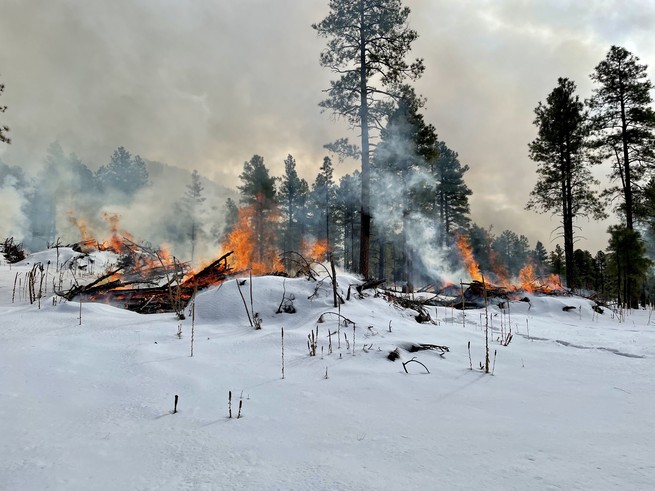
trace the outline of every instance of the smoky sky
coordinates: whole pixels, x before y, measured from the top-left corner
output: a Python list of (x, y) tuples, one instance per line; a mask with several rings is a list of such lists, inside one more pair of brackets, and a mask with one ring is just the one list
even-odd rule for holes
[[(0, 0), (0, 80), (7, 87), (0, 101), (9, 108), (0, 121), (10, 126), (13, 143), (0, 149), (0, 157), (9, 164), (35, 168), (43, 162), (46, 146), (55, 139), (93, 168), (107, 162), (113, 150), (121, 145), (146, 158), (201, 172), (224, 185), (236, 187), (243, 163), (254, 154), (262, 155), (275, 176), (283, 174), (283, 160), (289, 152), (296, 158), (301, 175), (312, 182), (326, 153), (322, 145), (344, 135), (356, 140), (358, 134), (317, 107), (333, 74), (319, 66), (318, 57), (325, 44), (310, 27), (326, 15), (328, 0)], [(425, 116), (448, 146), (459, 153), (461, 162), (471, 167), (465, 178), (472, 191), (472, 219), (484, 228), (493, 225), (496, 232), (509, 228), (553, 249), (551, 231), (559, 224), (556, 218), (523, 210), (536, 179), (535, 166), (528, 158), (527, 144), (535, 137), (534, 109), (556, 85), (558, 76), (576, 81), (580, 98), (590, 97), (592, 85), (589, 76), (613, 44), (626, 47), (647, 64), (655, 64), (654, 1), (569, 0), (405, 0), (412, 11), (409, 24), (420, 33), (411, 56), (424, 58), (427, 71), (415, 87), (427, 100)], [(606, 223), (582, 222), (580, 247), (594, 251), (607, 246)], [(337, 164), (337, 175), (352, 171), (356, 163)], [(607, 167), (595, 171), (601, 177), (610, 172)]]

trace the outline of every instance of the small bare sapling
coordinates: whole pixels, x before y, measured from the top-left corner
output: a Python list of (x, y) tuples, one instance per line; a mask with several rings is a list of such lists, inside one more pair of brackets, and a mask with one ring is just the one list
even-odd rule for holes
[(285, 373), (284, 356), (284, 329), (282, 326), (281, 331), (281, 342), (282, 362), (282, 368), (281, 366), (282, 372), (282, 379), (286, 378), (285, 377)]

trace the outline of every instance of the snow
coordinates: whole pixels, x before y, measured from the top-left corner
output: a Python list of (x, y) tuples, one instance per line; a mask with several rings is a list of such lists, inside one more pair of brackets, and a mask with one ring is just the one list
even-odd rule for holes
[[(494, 376), (476, 369), (484, 358), (484, 310), (467, 310), (465, 327), (459, 310), (439, 307), (435, 324), (416, 324), (413, 311), (402, 310), (368, 291), (363, 299), (354, 295), (340, 308), (340, 314), (356, 323), (354, 352), (352, 326), (341, 327), (341, 349), (333, 335), (333, 352), (328, 354), (327, 332), (337, 330), (337, 316), (327, 315), (322, 323), (317, 322), (323, 312), (333, 311), (330, 283), (275, 277), (252, 278), (253, 308), (262, 317), (262, 330), (252, 329), (234, 279), (199, 294), (195, 305), (194, 354), (191, 358), (191, 316), (180, 323), (172, 314), (142, 315), (101, 304), (82, 303), (70, 302), (53, 302), (54, 250), (29, 256), (21, 265), (0, 264), (0, 490), (194, 489), (333, 490), (390, 489), (651, 489), (655, 480), (655, 381), (655, 332), (648, 310), (628, 312), (624, 318), (609, 311), (594, 313), (591, 301), (582, 298), (529, 296), (530, 302), (512, 302), (508, 312), (491, 306), (491, 360), (495, 359)], [(51, 261), (46, 298), (33, 305), (19, 289), (11, 303), (16, 273), (22, 279), (36, 261)], [(401, 359), (391, 363), (386, 357), (391, 350), (416, 343), (432, 343), (451, 347), (443, 357), (431, 350), (411, 354), (401, 349)], [(295, 314), (276, 313), (284, 292), (294, 297)], [(307, 336), (319, 326), (318, 356), (308, 357)], [(338, 277), (342, 294), (358, 279), (344, 274)], [(514, 337), (507, 347), (500, 345), (501, 325), (506, 334), (510, 326)], [(281, 377), (281, 328), (284, 328), (285, 378)], [(112, 258), (93, 258), (97, 274)], [(241, 289), (250, 308), (249, 278)], [(400, 364), (416, 356), (431, 372), (415, 363)], [(232, 419), (228, 418), (228, 391), (232, 391)], [(174, 395), (179, 395), (178, 413), (172, 415)], [(237, 419), (239, 399), (243, 399), (242, 417)], [(469, 369), (468, 341), (474, 370)]]

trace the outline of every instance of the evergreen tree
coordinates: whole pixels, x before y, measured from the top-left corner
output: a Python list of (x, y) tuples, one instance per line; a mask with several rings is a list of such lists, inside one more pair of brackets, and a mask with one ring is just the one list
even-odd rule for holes
[(603, 298), (607, 298), (609, 282), (608, 275), (608, 264), (607, 255), (602, 251), (598, 251), (594, 259), (594, 290)]
[(550, 258), (549, 262), (551, 266), (551, 273), (561, 276), (565, 274), (566, 269), (565, 271), (564, 251), (558, 243), (554, 250), (550, 254)]
[(565, 78), (559, 78), (557, 87), (549, 94), (546, 104), (539, 103), (535, 110), (536, 118), (534, 123), (538, 128), (538, 136), (529, 146), (531, 159), (538, 164), (537, 172), (539, 177), (526, 208), (540, 212), (557, 212), (561, 218), (563, 234), (567, 284), (569, 288), (576, 286), (575, 264), (573, 259), (574, 247), (574, 220), (579, 216), (591, 216), (596, 219), (604, 218), (604, 212), (591, 186), (598, 184), (589, 171), (590, 161), (587, 154), (588, 144), (588, 129), (583, 104), (575, 94), (576, 87), (575, 83)]
[(148, 184), (149, 178), (145, 163), (141, 157), (137, 155), (133, 156), (122, 146), (114, 151), (108, 164), (100, 167), (97, 172), (96, 177), (101, 187), (105, 190), (113, 190), (118, 191), (128, 196), (132, 196), (140, 189), (144, 187)]
[(544, 275), (548, 266), (548, 253), (545, 247), (541, 241), (537, 241), (532, 256), (535, 268), (538, 275)]
[(369, 277), (369, 250), (371, 218), (370, 188), (371, 180), (369, 160), (370, 154), (369, 132), (373, 127), (381, 128), (381, 123), (389, 113), (388, 97), (395, 93), (405, 78), (416, 79), (421, 75), (424, 69), (421, 59), (409, 64), (404, 60), (418, 34), (407, 26), (410, 9), (402, 6), (401, 0), (329, 0), (330, 12), (321, 22), (312, 26), (320, 36), (328, 39), (327, 48), (321, 55), (320, 64), (341, 75), (331, 82), (328, 97), (320, 106), (343, 117), (354, 127), (359, 128), (361, 136), (361, 218), (359, 271), (365, 277)]
[(334, 240), (332, 232), (334, 225), (334, 218), (333, 213), (335, 205), (335, 185), (333, 177), (333, 169), (331, 159), (326, 156), (316, 177), (308, 197), (308, 212), (312, 235), (318, 239), (325, 241), (329, 251), (333, 250)]
[(280, 206), (285, 219), (283, 234), (283, 247), (284, 251), (299, 251), (304, 232), (304, 228), (306, 221), (306, 213), (305, 209), (307, 202), (309, 190), (308, 184), (305, 179), (299, 178), (296, 168), (296, 160), (290, 155), (284, 160), (285, 172), (280, 185), (279, 198)]
[(351, 271), (357, 270), (357, 259), (359, 256), (359, 219), (358, 214), (361, 207), (360, 203), (361, 191), (360, 173), (356, 170), (352, 175), (346, 174), (341, 178), (335, 194), (335, 222), (341, 231), (336, 241), (341, 243), (343, 259), (343, 265), (344, 269)]
[(622, 225), (615, 225), (608, 228), (610, 238), (608, 249), (610, 258), (609, 265), (610, 273), (615, 282), (617, 295), (617, 302), (621, 305), (632, 308), (637, 308), (639, 304), (640, 289), (646, 278), (647, 272), (652, 263), (646, 256), (644, 243), (639, 232)]
[(575, 269), (578, 276), (578, 288), (589, 290), (594, 288), (595, 278), (595, 267), (594, 258), (588, 250), (575, 249), (574, 253)]
[(199, 236), (204, 235), (201, 225), (202, 221), (201, 216), (203, 212), (203, 203), (207, 200), (203, 195), (204, 188), (202, 185), (200, 176), (197, 170), (194, 169), (191, 176), (191, 183), (187, 185), (187, 189), (184, 196), (183, 207), (186, 216), (188, 232), (188, 236), (191, 247), (191, 262), (193, 263), (195, 256), (196, 244)]
[(518, 235), (514, 232), (510, 230), (504, 230), (499, 236), (495, 238), (492, 244), (492, 250), (496, 253), (495, 258), (496, 262), (494, 271), (497, 275), (509, 277), (517, 275), (520, 270), (527, 262), (529, 251), (529, 242), (527, 237)]
[(418, 113), (420, 101), (411, 89), (405, 88), (397, 108), (390, 116), (386, 126), (381, 132), (381, 140), (375, 151), (372, 169), (372, 179), (378, 189), (378, 194), (388, 198), (377, 202), (375, 212), (379, 218), (376, 222), (375, 229), (376, 241), (378, 245), (378, 276), (383, 277), (385, 268), (385, 245), (393, 242), (395, 254), (402, 260), (397, 277), (410, 283), (413, 266), (414, 251), (410, 250), (408, 236), (409, 225), (413, 214), (431, 212), (433, 200), (432, 192), (434, 188), (429, 185), (427, 169), (435, 156), (436, 133), (431, 125), (426, 125), (422, 115)]
[(436, 180), (434, 199), (435, 215), (439, 217), (439, 224), (442, 230), (445, 244), (445, 237), (451, 236), (456, 230), (463, 230), (467, 228), (470, 222), (470, 208), (468, 198), (472, 193), (464, 181), (464, 175), (469, 169), (468, 165), (462, 166), (458, 158), (458, 154), (446, 146), (445, 142), (441, 141), (437, 144), (436, 152), (437, 156), (432, 167), (432, 174)]
[(651, 81), (647, 78), (646, 65), (639, 64), (639, 58), (622, 47), (612, 46), (603, 61), (597, 65), (591, 78), (597, 85), (589, 102), (593, 118), (595, 145), (601, 157), (612, 161), (612, 178), (621, 184), (607, 190), (607, 195), (614, 197), (620, 195), (622, 199), (619, 208), (624, 217), (627, 228), (632, 230), (641, 199), (640, 188), (655, 162), (655, 112), (650, 106), (652, 102), (651, 91), (653, 87)]
[(271, 176), (268, 169), (265, 165), (263, 157), (255, 154), (250, 160), (244, 163), (243, 171), (239, 176), (243, 184), (237, 187), (241, 194), (241, 202), (250, 205), (260, 202), (261, 207), (270, 208), (276, 203), (276, 178)]
[(238, 221), (238, 206), (232, 198), (228, 197), (225, 203), (225, 224), (222, 232), (222, 236), (221, 241), (223, 241), (227, 236), (234, 228)]
[(267, 242), (272, 234), (274, 225), (272, 217), (277, 211), (276, 177), (271, 176), (268, 169), (264, 163), (264, 159), (258, 155), (254, 155), (251, 160), (244, 163), (243, 171), (239, 176), (243, 184), (237, 188), (241, 191), (241, 202), (253, 207), (253, 216), (251, 225), (255, 233), (256, 247), (256, 256), (254, 260), (259, 263), (265, 260), (265, 247), (270, 246)]
[[(11, 143), (11, 139), (5, 134), (9, 132), (9, 127), (5, 125), (0, 125), (0, 143), (5, 143), (9, 144)], [(7, 107), (8, 106), (0, 106), (0, 113), (4, 113), (6, 111)], [(0, 83), (0, 95), (1, 95), (5, 88), (4, 84)]]
[(478, 264), (481, 271), (485, 273), (493, 270), (493, 260), (494, 254), (492, 248), (495, 238), (494, 234), (492, 232), (492, 226), (487, 229), (483, 228), (474, 223), (473, 222), (468, 231), (468, 236), (469, 242), (473, 256)]

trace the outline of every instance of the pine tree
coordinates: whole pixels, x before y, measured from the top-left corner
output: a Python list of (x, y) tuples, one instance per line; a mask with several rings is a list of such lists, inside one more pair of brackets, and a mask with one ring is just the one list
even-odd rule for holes
[(148, 185), (149, 177), (144, 160), (138, 155), (133, 156), (122, 146), (114, 151), (108, 164), (100, 167), (96, 173), (96, 177), (102, 189), (106, 191), (111, 190), (118, 191), (128, 196), (132, 196), (140, 189)]
[(493, 270), (493, 258), (495, 254), (492, 249), (492, 245), (496, 239), (492, 231), (492, 227), (486, 229), (473, 223), (468, 230), (468, 236), (469, 242), (473, 256), (478, 264), (480, 269), (483, 273), (488, 272)]
[(577, 287), (583, 289), (593, 289), (594, 285), (594, 258), (588, 250), (575, 249), (574, 254), (575, 268), (577, 273), (578, 279)]
[(282, 179), (279, 192), (279, 198), (280, 206), (284, 216), (285, 221), (283, 233), (283, 247), (284, 251), (299, 251), (306, 221), (305, 210), (308, 198), (309, 188), (307, 181), (299, 177), (296, 168), (296, 161), (290, 154), (284, 161), (285, 169), (285, 173)]
[(552, 274), (560, 275), (560, 276), (565, 274), (565, 270), (564, 251), (558, 243), (554, 250), (550, 253), (550, 257), (549, 262), (551, 266), (551, 270)]
[(238, 221), (238, 206), (232, 198), (228, 197), (226, 200), (224, 207), (225, 209), (225, 222), (222, 233), (221, 242), (224, 241), (227, 236), (234, 228)]
[(655, 112), (650, 106), (652, 102), (651, 91), (653, 87), (651, 81), (647, 78), (646, 65), (639, 64), (639, 58), (622, 47), (612, 46), (603, 61), (597, 65), (590, 79), (598, 85), (593, 91), (593, 95), (588, 102), (591, 109), (596, 149), (600, 151), (600, 157), (610, 160), (613, 166), (611, 177), (620, 182), (620, 186), (614, 186), (607, 191), (608, 196), (622, 196), (620, 210), (625, 219), (625, 224), (631, 231), (634, 227), (635, 216), (641, 199), (640, 187), (655, 163)]
[(441, 140), (436, 147), (436, 152), (438, 156), (434, 161), (431, 172), (435, 179), (434, 201), (435, 215), (438, 219), (438, 223), (442, 232), (443, 241), (445, 245), (445, 238), (450, 236), (457, 230), (461, 231), (467, 228), (470, 222), (470, 208), (468, 198), (472, 193), (464, 181), (464, 175), (469, 169), (468, 165), (461, 165), (458, 158), (458, 154), (449, 148)]
[(538, 129), (538, 136), (529, 146), (530, 158), (538, 164), (537, 171), (539, 177), (526, 208), (542, 213), (555, 212), (561, 217), (564, 245), (567, 285), (570, 289), (576, 285), (575, 263), (573, 258), (574, 248), (574, 220), (579, 216), (590, 216), (596, 219), (604, 218), (604, 212), (598, 199), (591, 187), (599, 182), (592, 177), (589, 167), (591, 163), (588, 154), (588, 137), (589, 131), (583, 106), (578, 96), (574, 95), (576, 88), (575, 83), (565, 78), (559, 78), (557, 87), (549, 94), (546, 104), (539, 103), (535, 111), (536, 117), (534, 123)]
[(191, 176), (191, 183), (187, 185), (187, 189), (184, 198), (183, 205), (188, 223), (188, 236), (191, 247), (191, 262), (193, 263), (195, 256), (196, 245), (199, 235), (203, 235), (201, 215), (203, 211), (203, 203), (207, 200), (203, 195), (204, 188), (202, 185), (200, 176), (197, 170), (194, 169)]
[(537, 241), (535, 245), (534, 251), (532, 253), (532, 258), (538, 275), (544, 275), (548, 266), (548, 253), (545, 247), (541, 241)]
[[(5, 143), (9, 144), (11, 143), (11, 139), (5, 134), (9, 131), (9, 127), (5, 125), (0, 125), (0, 143)], [(0, 106), (0, 113), (4, 113), (6, 111), (7, 107), (8, 106)], [(4, 84), (0, 83), (0, 96), (4, 90), (5, 86)]]
[(320, 240), (325, 240), (329, 250), (333, 250), (333, 238), (331, 233), (331, 229), (334, 220), (333, 213), (335, 198), (335, 185), (333, 177), (333, 166), (330, 158), (325, 156), (318, 174), (312, 185), (308, 205), (312, 227), (312, 232), (314, 236)]
[(361, 207), (360, 203), (361, 191), (360, 173), (356, 170), (352, 175), (346, 174), (341, 178), (335, 194), (335, 223), (340, 229), (340, 233), (336, 241), (341, 243), (344, 269), (351, 271), (357, 270), (357, 259), (359, 256), (359, 219), (358, 214)]
[(414, 214), (430, 211), (431, 196), (427, 171), (430, 158), (435, 157), (432, 153), (436, 139), (434, 128), (425, 124), (423, 116), (418, 113), (421, 102), (411, 89), (405, 87), (402, 98), (398, 102), (398, 106), (388, 119), (386, 127), (381, 130), (381, 140), (375, 151), (372, 166), (372, 179), (378, 195), (387, 197), (376, 204), (375, 213), (379, 217), (375, 225), (375, 234), (378, 247), (378, 277), (384, 277), (386, 254), (386, 246), (392, 243), (395, 256), (400, 260), (400, 265), (395, 276), (406, 282), (410, 282), (413, 268), (414, 251), (410, 250), (408, 237), (410, 222)]
[(495, 257), (496, 261), (494, 272), (498, 275), (508, 278), (517, 273), (522, 263), (520, 254), (523, 248), (518, 245), (520, 240), (519, 236), (514, 232), (510, 230), (504, 230), (499, 236), (495, 238), (492, 244), (492, 250), (496, 253)]
[(410, 9), (402, 6), (401, 0), (329, 0), (330, 12), (321, 22), (312, 26), (320, 36), (327, 39), (327, 48), (321, 55), (320, 64), (339, 74), (339, 79), (331, 81), (327, 99), (321, 103), (321, 107), (343, 117), (354, 127), (359, 128), (361, 136), (361, 217), (359, 271), (365, 277), (369, 277), (369, 247), (371, 227), (370, 187), (371, 181), (369, 132), (373, 128), (381, 128), (383, 119), (389, 114), (389, 96), (394, 94), (406, 78), (417, 79), (424, 70), (422, 60), (416, 60), (410, 64), (404, 60), (418, 34), (406, 26)]
[(608, 264), (607, 255), (602, 251), (598, 251), (594, 259), (594, 289), (603, 299), (607, 298), (609, 281), (608, 276)]
[(608, 228), (610, 238), (608, 249), (610, 258), (609, 265), (610, 273), (613, 277), (616, 286), (617, 296), (617, 302), (621, 305), (632, 308), (637, 308), (639, 304), (640, 288), (646, 278), (647, 269), (653, 264), (645, 255), (645, 246), (640, 233), (623, 225), (615, 225)]
[(264, 159), (258, 155), (254, 155), (251, 160), (244, 163), (243, 171), (239, 176), (243, 184), (237, 188), (241, 191), (241, 202), (253, 208), (253, 217), (251, 225), (255, 233), (256, 247), (257, 254), (254, 260), (259, 263), (265, 260), (265, 253), (266, 247), (272, 245), (267, 243), (272, 231), (273, 224), (272, 215), (277, 212), (276, 178), (270, 175), (268, 168), (264, 165)]

